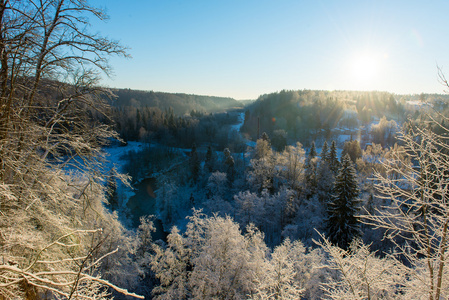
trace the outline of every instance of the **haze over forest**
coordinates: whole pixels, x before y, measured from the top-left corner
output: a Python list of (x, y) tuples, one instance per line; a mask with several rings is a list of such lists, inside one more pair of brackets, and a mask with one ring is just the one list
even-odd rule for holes
[[(339, 89), (327, 88), (328, 71), (323, 71), (323, 89), (291, 88), (291, 82), (266, 65), (272, 85), (256, 76), (243, 83), (252, 92), (253, 78), (262, 92), (257, 98), (238, 102), (223, 86), (251, 76), (246, 70), (234, 78), (228, 65), (221, 65), (223, 73), (205, 72), (207, 80), (199, 87), (191, 79), (199, 76), (195, 67), (188, 73), (174, 61), (163, 67), (181, 73), (182, 80), (159, 70), (159, 77), (170, 77), (170, 88), (165, 92), (142, 88), (108, 88), (100, 75), (110, 75), (118, 57), (125, 61), (131, 51), (123, 43), (103, 35), (97, 22), (108, 18), (104, 11), (84, 1), (0, 1), (0, 299), (418, 299), (449, 299), (449, 274), (448, 135), (449, 95), (430, 92), (427, 85), (413, 87), (423, 92), (401, 93), (366, 88), (371, 80), (378, 87), (395, 85), (394, 79), (382, 84), (378, 75), (390, 69), (386, 61), (402, 64), (393, 48), (386, 47), (379, 57), (373, 50), (352, 57), (350, 70), (343, 68)], [(173, 21), (161, 29), (160, 42), (171, 36), (179, 43), (178, 24), (196, 25), (202, 46), (209, 45), (204, 26), (208, 10), (218, 13), (210, 28), (219, 29), (224, 41), (229, 41), (229, 28), (236, 28), (242, 57), (222, 57), (237, 72), (263, 56), (251, 50), (244, 37), (273, 39), (272, 33), (284, 29), (288, 33), (308, 24), (317, 37), (321, 26), (301, 11), (298, 19), (287, 18), (299, 5), (289, 1), (274, 6), (262, 0), (257, 8), (240, 2), (241, 14), (233, 10), (234, 24), (222, 27), (231, 9), (220, 4), (157, 3), (150, 1), (139, 7), (121, 5), (124, 17), (118, 20), (126, 29), (129, 6), (138, 15), (151, 4), (153, 22)], [(204, 72), (211, 48), (199, 53), (195, 43), (182, 48)], [(352, 7), (345, 2), (336, 11), (358, 16), (360, 28), (368, 26), (362, 19), (366, 2)], [(261, 23), (261, 31), (248, 24), (259, 11), (258, 20), (270, 12), (276, 21), (272, 31)], [(375, 16), (386, 15), (398, 4), (379, 3), (371, 13), (374, 26), (382, 21)], [(404, 13), (414, 15), (418, 9), (435, 11), (433, 4), (404, 6)], [(294, 61), (274, 60), (267, 46), (269, 65), (299, 67)], [(449, 90), (443, 68), (437, 66), (435, 83)], [(219, 91), (202, 95), (180, 90), (188, 82), (194, 90)], [(152, 27), (145, 39), (139, 35), (139, 46), (150, 40), (158, 47)], [(304, 3), (314, 17), (324, 8)], [(325, 11), (337, 21), (342, 17), (328, 12), (335, 6), (328, 2)], [(116, 72), (119, 78), (127, 74), (120, 63)], [(203, 17), (181, 23), (196, 8), (193, 15)], [(285, 81), (285, 88), (266, 90), (278, 86), (279, 78)], [(131, 30), (120, 39), (133, 39), (135, 32)], [(146, 59), (151, 60), (155, 49), (147, 48)], [(116, 1), (110, 1), (111, 13), (116, 14)], [(337, 22), (342, 30), (353, 22)], [(171, 42), (163, 47), (169, 53), (174, 50)], [(151, 70), (143, 64), (134, 73)], [(298, 47), (296, 38), (291, 40), (293, 51)], [(311, 39), (307, 48), (313, 49), (317, 42)], [(224, 52), (217, 47), (214, 60)], [(203, 65), (196, 59), (204, 53)], [(154, 89), (164, 85), (154, 80)], [(446, 23), (436, 18), (432, 24)], [(390, 30), (400, 34), (400, 26)], [(254, 7), (253, 15), (245, 12)]]

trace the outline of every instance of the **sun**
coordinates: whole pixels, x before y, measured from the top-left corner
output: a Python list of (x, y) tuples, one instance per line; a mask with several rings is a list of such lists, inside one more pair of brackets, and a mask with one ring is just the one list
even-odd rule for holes
[(369, 53), (362, 53), (364, 54), (359, 54), (354, 57), (352, 61), (351, 70), (352, 76), (355, 81), (361, 83), (368, 83), (377, 79), (379, 72), (381, 61), (377, 56)]

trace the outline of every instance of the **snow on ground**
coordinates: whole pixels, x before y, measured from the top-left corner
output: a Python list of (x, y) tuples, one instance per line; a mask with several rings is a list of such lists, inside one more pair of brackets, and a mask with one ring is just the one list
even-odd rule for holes
[(341, 134), (340, 136), (339, 134), (337, 141), (336, 141), (338, 145), (343, 145), (345, 141), (349, 141), (351, 139), (351, 135), (345, 134)]
[(412, 106), (416, 107), (420, 107), (427, 104), (427, 103), (424, 102), (420, 100), (409, 100), (411, 101), (407, 101), (406, 104)]
[(103, 150), (106, 155), (107, 161), (106, 165), (107, 169), (111, 169), (112, 167), (116, 167), (119, 172), (123, 170), (121, 169), (124, 164), (124, 162), (123, 158), (126, 153), (130, 151), (138, 151), (144, 147), (146, 143), (138, 142), (137, 142), (129, 141), (126, 146), (116, 145), (104, 148)]

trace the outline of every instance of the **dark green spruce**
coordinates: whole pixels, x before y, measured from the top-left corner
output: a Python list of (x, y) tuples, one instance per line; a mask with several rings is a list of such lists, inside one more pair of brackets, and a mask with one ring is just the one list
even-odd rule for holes
[(359, 219), (357, 216), (360, 200), (358, 199), (359, 193), (359, 189), (357, 183), (357, 176), (350, 157), (347, 153), (342, 159), (341, 166), (337, 175), (333, 192), (333, 194), (328, 205), (327, 211), (328, 215), (327, 222), (327, 234), (330, 241), (342, 248), (347, 249), (352, 240), (360, 235), (360, 226)]

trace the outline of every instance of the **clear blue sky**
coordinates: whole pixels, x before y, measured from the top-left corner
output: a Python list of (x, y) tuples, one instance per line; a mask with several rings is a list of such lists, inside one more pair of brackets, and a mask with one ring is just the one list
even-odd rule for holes
[(146, 90), (232, 97), (236, 99), (256, 99), (259, 95), (287, 89), (354, 90), (381, 90), (400, 94), (429, 93), (443, 93), (444, 87), (438, 82), (437, 65), (449, 76), (449, 1), (361, 1), (237, 0), (186, 0), (182, 1), (160, 0), (90, 0), (93, 6), (105, 8), (110, 18), (105, 24), (92, 20), (92, 31), (99, 32), (128, 46), (132, 59), (114, 58), (110, 61), (115, 73), (112, 79), (102, 81), (106, 86)]

